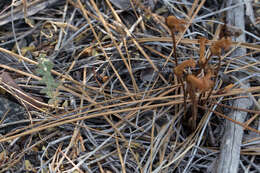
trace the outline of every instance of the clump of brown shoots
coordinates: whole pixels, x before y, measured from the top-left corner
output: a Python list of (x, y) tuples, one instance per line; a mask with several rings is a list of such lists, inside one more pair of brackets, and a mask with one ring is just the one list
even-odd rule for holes
[[(175, 33), (177, 32), (184, 31), (186, 22), (173, 16), (168, 16), (166, 19), (166, 24), (171, 31), (173, 46), (174, 57), (176, 65), (174, 69), (174, 73), (176, 76), (178, 81), (181, 85), (183, 90), (184, 102), (184, 114), (186, 118), (187, 97), (189, 97), (192, 103), (192, 115), (189, 119), (191, 126), (192, 130), (195, 130), (197, 125), (197, 115), (198, 105), (201, 101), (202, 95), (207, 96), (207, 98), (204, 103), (209, 99), (215, 85), (218, 74), (221, 67), (221, 55), (223, 51), (228, 51), (232, 45), (232, 41), (229, 33), (225, 33), (227, 29), (226, 27), (222, 27), (222, 31), (219, 40), (213, 41), (210, 47), (210, 53), (207, 58), (205, 54), (206, 50), (206, 45), (210, 42), (207, 38), (203, 37), (199, 37), (198, 41), (200, 48), (200, 56), (197, 62), (193, 59), (186, 60), (179, 64), (178, 63), (178, 58), (176, 52), (176, 46)], [(218, 64), (214, 66), (210, 64), (210, 59), (214, 56), (218, 56)], [(188, 68), (195, 68), (197, 64), (200, 69), (196, 70), (185, 70)], [(226, 92), (231, 88), (229, 87), (226, 89), (222, 89), (221, 93)], [(214, 78), (214, 80), (211, 79)]]

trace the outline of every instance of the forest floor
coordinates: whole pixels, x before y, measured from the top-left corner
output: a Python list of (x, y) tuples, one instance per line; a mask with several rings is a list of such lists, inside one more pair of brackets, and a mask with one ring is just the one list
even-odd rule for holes
[(155, 173), (226, 172), (260, 172), (260, 101), (259, 97), (260, 91), (260, 2), (256, 0), (206, 0), (182, 0), (176, 1), (166, 0), (14, 0), (0, 1), (0, 167), (0, 172), (40, 172), (44, 173), (55, 172), (131, 173), (135, 172), (146, 173), (151, 172)]

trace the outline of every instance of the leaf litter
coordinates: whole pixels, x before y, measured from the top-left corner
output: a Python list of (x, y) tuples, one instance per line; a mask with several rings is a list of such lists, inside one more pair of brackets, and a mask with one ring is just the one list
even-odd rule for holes
[[(259, 81), (252, 76), (259, 76), (258, 58), (260, 47), (253, 43), (257, 37), (252, 33), (247, 34), (247, 43), (232, 42), (232, 37), (240, 35), (230, 30), (221, 17), (225, 12), (218, 7), (205, 3), (205, 1), (189, 3), (185, 1), (164, 1), (142, 2), (135, 0), (128, 1), (127, 9), (120, 1), (84, 1), (76, 0), (58, 1), (52, 0), (47, 4), (41, 0), (23, 0), (19, 3), (1, 2), (0, 21), (0, 48), (1, 88), (18, 101), (21, 106), (26, 108), (22, 119), (16, 122), (9, 122), (8, 113), (2, 117), (0, 127), (0, 170), (3, 171), (66, 172), (182, 172), (188, 168), (190, 172), (197, 171), (212, 171), (220, 147), (224, 118), (242, 126), (249, 135), (245, 138), (241, 152), (241, 161), (253, 171), (260, 169), (255, 165), (259, 164), (257, 145), (259, 141), (259, 111), (256, 106), (250, 110), (239, 110), (247, 112), (249, 121), (242, 124), (226, 116), (230, 110), (240, 109), (229, 105), (229, 101), (237, 98), (239, 94), (245, 93), (259, 100)], [(239, 88), (240, 83), (231, 79), (239, 70), (246, 74), (245, 80), (250, 80), (251, 87), (246, 90)], [(238, 47), (247, 47), (246, 55), (232, 58), (229, 54)], [(201, 150), (194, 155), (192, 150), (195, 146)], [(192, 155), (193, 159), (191, 163), (187, 161)], [(209, 114), (214, 114), (208, 121)]]

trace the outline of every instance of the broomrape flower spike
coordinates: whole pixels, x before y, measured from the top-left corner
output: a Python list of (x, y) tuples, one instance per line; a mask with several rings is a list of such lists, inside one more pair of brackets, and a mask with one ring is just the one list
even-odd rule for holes
[(175, 16), (168, 16), (166, 19), (166, 24), (169, 28), (169, 29), (174, 31), (175, 32), (181, 32), (185, 30), (185, 24), (186, 24), (188, 23), (184, 21), (184, 20), (176, 18)]
[(204, 37), (199, 37), (198, 42), (200, 45), (200, 58), (198, 63), (201, 68), (204, 68), (206, 63), (205, 52), (205, 48), (206, 48), (205, 44), (209, 41)]
[(190, 67), (194, 68), (196, 66), (196, 62), (191, 58), (191, 59), (185, 61), (175, 67), (174, 72), (177, 77), (178, 80), (181, 84), (183, 92), (184, 98), (184, 112), (186, 112), (186, 104), (187, 104), (186, 102), (187, 96), (183, 80), (182, 78), (183, 78), (184, 71), (186, 67)]
[(205, 93), (207, 91), (212, 89), (214, 85), (214, 83), (210, 78), (212, 77), (212, 73), (210, 69), (207, 74), (204, 77), (200, 78), (199, 78), (192, 74), (189, 74), (186, 79), (187, 83), (187, 89), (191, 99), (192, 103), (192, 115), (190, 121), (191, 119), (191, 127), (193, 131), (194, 129), (195, 131), (197, 122), (198, 104), (198, 100), (196, 97), (196, 92), (198, 89), (201, 93)]
[(171, 32), (173, 44), (173, 48), (175, 61), (176, 66), (178, 65), (178, 61), (176, 51), (176, 47), (175, 32), (180, 32), (184, 31), (186, 22), (184, 20), (176, 18), (175, 16), (169, 16), (165, 19), (166, 25), (167, 25)]

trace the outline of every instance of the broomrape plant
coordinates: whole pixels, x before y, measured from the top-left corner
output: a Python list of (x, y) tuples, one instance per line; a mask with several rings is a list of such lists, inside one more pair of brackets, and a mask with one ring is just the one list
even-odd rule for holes
[[(167, 25), (171, 32), (173, 45), (173, 54), (175, 61), (176, 67), (175, 65), (174, 72), (178, 81), (182, 87), (184, 98), (184, 111), (186, 115), (187, 102), (186, 101), (188, 96), (190, 97), (192, 104), (192, 115), (189, 120), (191, 124), (192, 129), (195, 130), (196, 126), (197, 115), (198, 105), (200, 102), (201, 95), (208, 94), (207, 98), (209, 98), (212, 93), (221, 65), (221, 56), (222, 50), (227, 51), (229, 50), (232, 44), (231, 35), (232, 34), (228, 33), (225, 24), (222, 28), (222, 31), (219, 40), (213, 41), (210, 47), (210, 55), (206, 59), (205, 53), (206, 47), (206, 43), (210, 43), (208, 39), (203, 37), (199, 37), (198, 42), (200, 46), (200, 53), (199, 51), (200, 56), (198, 62), (191, 58), (179, 64), (179, 61), (176, 52), (176, 46), (175, 33), (184, 31), (186, 22), (184, 20), (176, 18), (175, 16), (168, 16), (165, 21)], [(213, 55), (218, 57), (218, 62), (217, 66), (213, 66), (208, 63)], [(189, 72), (185, 69), (190, 68), (195, 68), (197, 64), (199, 68), (197, 73)], [(220, 90), (219, 92), (226, 92), (234, 86), (232, 84), (225, 88)], [(212, 78), (216, 78), (213, 81)], [(199, 93), (200, 97), (197, 96)], [(208, 99), (207, 100), (203, 103), (206, 103)]]

